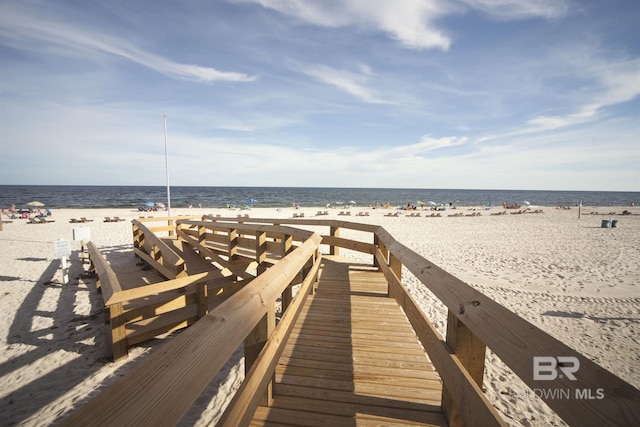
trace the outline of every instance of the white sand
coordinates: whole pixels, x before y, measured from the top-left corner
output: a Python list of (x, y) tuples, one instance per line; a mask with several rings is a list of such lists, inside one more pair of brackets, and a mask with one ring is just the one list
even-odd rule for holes
[[(490, 216), (490, 211), (479, 209), (481, 216), (452, 218), (446, 215), (457, 212), (472, 213), (466, 208), (443, 212), (441, 218), (407, 217), (390, 218), (383, 215), (390, 211), (351, 208), (352, 217), (337, 216), (338, 210), (330, 210), (329, 217), (380, 224), (401, 242), (637, 387), (640, 385), (640, 209), (627, 207), (585, 208), (579, 221), (577, 209), (561, 210), (547, 207), (542, 214)], [(101, 313), (101, 297), (96, 294), (93, 281), (82, 277), (83, 269), (77, 257), (78, 243), (73, 241), (69, 285), (60, 284), (62, 277), (54, 251), (54, 242), (61, 238), (71, 240), (73, 227), (89, 227), (91, 238), (114, 264), (132, 263), (130, 222), (104, 223), (104, 216), (118, 216), (130, 220), (139, 216), (135, 210), (53, 210), (53, 223), (33, 225), (17, 219), (0, 231), (0, 335), (2, 348), (0, 378), (0, 425), (48, 425), (60, 421), (82, 402), (119, 378), (162, 344), (163, 340), (155, 340), (131, 349), (129, 359), (119, 364), (110, 363)], [(526, 386), (489, 352), (484, 385), (488, 396), (510, 424), (542, 426), (563, 424), (540, 400), (525, 394)], [(184, 421), (185, 425), (205, 425), (219, 417), (227, 396), (237, 385), (243, 363), (238, 356), (228, 364), (225, 375), (215, 380)], [(249, 214), (253, 217), (288, 217), (304, 211), (306, 217), (313, 217), (318, 209), (254, 209), (247, 211), (174, 209), (172, 214)], [(413, 278), (405, 274), (407, 284), (418, 297), (442, 334), (445, 330), (445, 309), (431, 304), (432, 296)], [(594, 211), (620, 213), (624, 208), (635, 214), (628, 216), (588, 215)], [(617, 229), (600, 229), (601, 221), (610, 218), (619, 220)], [(70, 224), (69, 219), (83, 216), (95, 220), (86, 224)], [(357, 233), (342, 231), (342, 237), (360, 238)], [(354, 216), (358, 211), (369, 211), (369, 217)]]

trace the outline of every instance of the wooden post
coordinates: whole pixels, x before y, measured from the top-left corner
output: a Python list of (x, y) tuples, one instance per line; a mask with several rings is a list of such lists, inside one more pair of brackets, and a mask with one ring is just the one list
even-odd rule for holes
[[(197, 227), (198, 237), (198, 244), (201, 245), (206, 246), (206, 242), (207, 228), (201, 225)], [(204, 251), (198, 251), (201, 257), (205, 260), (206, 256), (203, 252)]]
[[(389, 261), (389, 252), (385, 245), (379, 239), (377, 235), (374, 235), (374, 244), (376, 245), (383, 256), (386, 261), (387, 259), (387, 264)], [(381, 271), (376, 258), (374, 254), (374, 266), (378, 267), (378, 270)]]
[(259, 275), (266, 271), (266, 267), (265, 263), (266, 259), (266, 251), (267, 247), (266, 240), (266, 232), (257, 232), (256, 235), (255, 252), (256, 250), (256, 261), (258, 264), (257, 271), (257, 275)]
[(238, 240), (238, 233), (236, 229), (230, 229), (228, 234), (229, 238), (228, 255), (229, 261), (232, 262), (237, 259), (238, 255), (237, 256)]
[[(476, 336), (450, 311), (448, 311), (447, 331), (446, 342), (450, 348), (462, 364), (479, 387), (482, 388), (484, 372), (486, 348), (485, 344)], [(449, 389), (443, 384), (442, 407), (450, 427), (451, 426), (465, 426), (460, 414), (451, 397)]]
[[(245, 374), (249, 372), (269, 338), (275, 327), (275, 304), (271, 304), (271, 306), (267, 309), (267, 313), (248, 336), (244, 339), (245, 363)], [(269, 406), (273, 398), (273, 391), (274, 379), (272, 378), (263, 396), (260, 404), (264, 406)]]
[(123, 314), (124, 312), (122, 303), (118, 303), (109, 306), (109, 321), (111, 333), (111, 338), (112, 350), (114, 362), (117, 362), (128, 357), (125, 326), (124, 318)]
[[(398, 279), (398, 283), (402, 283), (402, 265), (401, 261), (392, 254), (389, 254), (389, 265), (390, 269)], [(397, 296), (397, 292), (389, 285), (388, 294), (389, 297), (394, 298)], [(391, 282), (388, 283), (391, 285)]]
[[(330, 236), (335, 237), (339, 237), (340, 235), (340, 228), (338, 227), (331, 226), (330, 229)], [(330, 255), (339, 255), (339, 247), (333, 246), (334, 245), (330, 246)]]
[(196, 295), (197, 315), (198, 319), (199, 319), (205, 316), (208, 312), (208, 291), (207, 282), (205, 281), (195, 284)]
[(283, 247), (282, 249), (283, 253), (283, 257), (287, 255), (292, 249), (292, 236), (290, 235), (284, 235), (282, 239), (282, 243)]

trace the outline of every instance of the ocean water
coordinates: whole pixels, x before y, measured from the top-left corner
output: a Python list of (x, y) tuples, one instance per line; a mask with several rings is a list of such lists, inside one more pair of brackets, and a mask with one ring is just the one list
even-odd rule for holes
[[(289, 207), (294, 203), (303, 207), (325, 207), (328, 203), (340, 207), (347, 205), (365, 206), (389, 204), (393, 206), (416, 205), (420, 202), (466, 206), (501, 206), (503, 202), (523, 204), (527, 200), (532, 206), (575, 206), (582, 200), (585, 206), (628, 206), (640, 204), (640, 192), (561, 191), (509, 190), (416, 189), (344, 188), (252, 187), (177, 187), (170, 187), (171, 206), (176, 208), (201, 205), (205, 208), (219, 208), (228, 206), (241, 207), (249, 205), (257, 207)], [(0, 185), (0, 208), (8, 208), (13, 202), (18, 207), (25, 207), (30, 201), (40, 201), (50, 208), (138, 208), (148, 203), (167, 202), (166, 186), (42, 186)]]

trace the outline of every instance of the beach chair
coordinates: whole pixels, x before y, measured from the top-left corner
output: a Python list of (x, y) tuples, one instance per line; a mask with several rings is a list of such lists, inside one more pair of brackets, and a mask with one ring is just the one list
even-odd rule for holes
[(127, 221), (124, 219), (122, 219), (117, 216), (116, 215), (113, 219), (113, 222)]
[(39, 223), (51, 223), (56, 221), (54, 220), (47, 220), (47, 219), (43, 217), (40, 217), (36, 219)]
[(113, 222), (113, 220), (109, 217), (104, 217), (104, 222)]
[(35, 218), (31, 217), (28, 217), (28, 224), (41, 224), (41, 222)]
[(72, 218), (68, 221), (71, 223), (77, 223), (81, 222), (80, 220), (73, 218)]
[(82, 217), (81, 216), (80, 221), (84, 223), (86, 222), (90, 222), (94, 221), (91, 219), (87, 219), (86, 217)]

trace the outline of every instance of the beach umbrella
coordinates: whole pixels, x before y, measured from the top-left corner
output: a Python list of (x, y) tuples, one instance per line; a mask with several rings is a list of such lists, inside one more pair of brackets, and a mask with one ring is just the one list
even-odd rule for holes
[(357, 203), (353, 200), (352, 199), (349, 203), (354, 205)]
[(157, 202), (155, 205), (160, 208), (164, 208), (163, 209), (167, 206), (165, 204), (161, 202)]
[(530, 202), (525, 200), (523, 203), (524, 205), (529, 206), (530, 206)]
[(152, 202), (147, 202), (146, 201), (145, 206), (149, 207), (153, 207), (154, 205), (154, 203)]
[(433, 201), (428, 201), (427, 203), (430, 205), (434, 206), (437, 204)]
[(253, 198), (249, 198), (247, 201), (247, 203), (256, 203), (257, 201), (257, 200)]
[(41, 202), (37, 201), (32, 201), (26, 204), (29, 206), (34, 207), (41, 207), (45, 206), (45, 204)]

